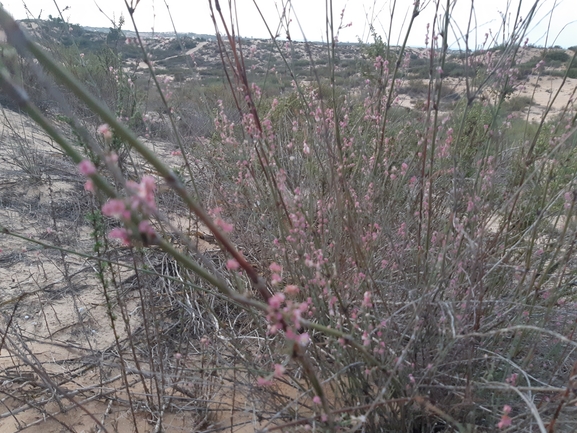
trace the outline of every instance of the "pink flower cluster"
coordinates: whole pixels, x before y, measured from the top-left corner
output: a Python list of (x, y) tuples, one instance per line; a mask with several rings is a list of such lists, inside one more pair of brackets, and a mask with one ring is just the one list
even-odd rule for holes
[(130, 207), (133, 210), (140, 209), (145, 214), (156, 211), (156, 206), (154, 194), (156, 190), (155, 179), (151, 176), (147, 175), (144, 176), (139, 184), (133, 181), (127, 181), (126, 184), (127, 189), (133, 193)]
[(503, 429), (512, 425), (512, 420), (510, 416), (509, 418), (509, 414), (511, 411), (511, 407), (508, 405), (504, 405), (503, 410), (503, 414), (500, 421), (497, 425), (498, 429)]
[[(81, 174), (88, 177), (96, 174), (97, 172), (96, 168), (90, 160), (84, 159), (77, 165), (78, 169)], [(84, 187), (86, 191), (94, 192), (94, 185), (92, 179), (88, 179), (85, 184)]]
[(85, 176), (90, 176), (96, 174), (96, 169), (94, 165), (90, 160), (84, 159), (78, 165), (78, 169), (81, 174)]
[[(279, 292), (269, 298), (268, 303), (268, 310), (267, 319), (269, 323), (269, 333), (274, 335), (280, 330), (284, 330), (287, 338), (294, 341), (303, 346), (307, 344), (310, 339), (308, 333), (297, 333), (302, 327), (300, 322), (303, 313), (307, 312), (313, 299), (308, 298), (307, 302), (297, 303), (287, 299), (283, 293)], [(289, 319), (289, 324), (286, 319)]]
[(214, 223), (225, 233), (231, 233), (234, 229), (234, 225), (229, 223), (225, 221), (219, 216), (222, 211), (223, 210), (219, 207), (212, 209), (210, 213), (214, 220)]
[(282, 280), (281, 274), (282, 272), (282, 266), (278, 265), (278, 264), (273, 262), (269, 267), (270, 271), (272, 272), (271, 279), (271, 284), (274, 286), (280, 284)]
[(113, 136), (113, 134), (112, 130), (108, 124), (101, 124), (97, 129), (98, 134), (102, 135), (105, 140), (108, 141), (112, 140)]
[[(102, 207), (102, 211), (103, 215), (122, 221), (126, 224), (130, 222), (133, 211), (140, 211), (146, 218), (152, 212), (156, 210), (156, 206), (154, 194), (156, 189), (155, 181), (152, 176), (144, 176), (139, 184), (130, 180), (126, 184), (128, 190), (133, 193), (130, 197), (122, 199), (109, 199)], [(153, 228), (147, 220), (142, 220), (138, 226), (138, 231), (142, 239), (150, 243), (156, 238), (156, 234)], [(115, 228), (109, 233), (109, 237), (113, 239), (120, 239), (124, 245), (129, 246), (131, 242), (132, 231), (125, 228)]]

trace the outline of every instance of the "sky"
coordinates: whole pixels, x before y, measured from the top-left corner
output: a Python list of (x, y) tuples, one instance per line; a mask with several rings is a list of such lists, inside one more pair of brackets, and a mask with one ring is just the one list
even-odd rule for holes
[[(450, 0), (453, 18), (449, 36), (450, 48), (455, 49), (464, 48), (462, 34), (466, 31), (472, 3), (474, 12), (469, 41), (471, 48), (480, 48), (487, 34), (502, 42), (503, 16), (507, 23), (505, 33), (509, 32), (521, 1), (520, 16), (524, 19), (533, 4), (538, 3), (536, 12), (529, 28), (529, 43), (539, 46), (559, 45), (565, 47), (577, 45), (577, 14), (571, 4), (573, 0)], [(278, 32), (281, 39), (286, 39), (286, 21), (292, 39), (299, 40), (323, 41), (327, 39), (325, 25), (325, 7), (328, 0), (220, 0), (223, 9), (228, 7), (229, 2), (236, 3), (239, 34), (245, 37), (268, 38), (269, 34), (255, 5), (258, 5), (273, 33), (277, 33), (280, 21), (285, 23)], [(391, 34), (390, 44), (400, 44), (406, 32), (414, 0), (333, 0), (333, 15), (338, 28), (341, 14), (344, 9), (342, 21), (343, 28), (339, 30), (338, 39), (343, 42), (372, 41), (369, 22), (384, 40)], [(55, 3), (57, 3), (65, 19), (71, 23), (95, 27), (110, 27), (111, 18), (117, 20), (123, 14), (126, 22), (124, 28), (128, 30), (134, 30), (123, 0), (0, 0), (3, 5), (15, 18), (59, 16)], [(129, 4), (137, 4), (134, 15), (139, 31), (172, 32), (171, 15), (178, 32), (192, 32), (202, 34), (214, 34), (214, 27), (210, 17), (209, 0), (127, 0)], [(420, 47), (425, 46), (427, 24), (433, 27), (436, 0), (420, 0), (422, 10), (415, 21), (408, 40), (408, 46)], [(283, 7), (288, 2), (291, 6), (287, 19), (281, 20)], [(443, 5), (436, 14), (442, 13), (447, 0), (440, 0)]]

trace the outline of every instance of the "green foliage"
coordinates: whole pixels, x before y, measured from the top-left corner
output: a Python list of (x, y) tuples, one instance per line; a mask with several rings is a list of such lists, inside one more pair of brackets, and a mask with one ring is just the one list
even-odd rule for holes
[(531, 105), (533, 101), (531, 97), (527, 96), (512, 96), (505, 100), (502, 106), (502, 110), (507, 113), (511, 112), (522, 111)]
[(475, 161), (479, 158), (483, 156), (490, 141), (488, 133), (488, 128), (492, 125), (495, 114), (492, 108), (479, 102), (476, 102), (467, 107), (466, 101), (464, 99), (457, 104), (455, 111), (455, 121), (454, 130), (459, 132), (462, 124), (462, 132), (456, 147), (456, 159), (463, 172), (465, 177), (470, 177), (478, 169), (475, 165)]
[(443, 68), (443, 76), (452, 77), (463, 77), (467, 76), (470, 77), (474, 77), (476, 74), (474, 70), (470, 68), (466, 71), (463, 64), (451, 61), (447, 61)]
[(564, 50), (549, 50), (544, 53), (544, 54), (543, 58), (548, 62), (555, 62), (563, 63), (568, 61), (570, 57), (569, 56)]

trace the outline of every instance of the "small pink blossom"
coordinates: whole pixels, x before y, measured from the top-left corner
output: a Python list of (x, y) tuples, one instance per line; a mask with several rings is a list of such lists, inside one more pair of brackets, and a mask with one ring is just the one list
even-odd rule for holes
[(257, 380), (257, 385), (260, 387), (268, 387), (273, 385), (273, 382), (270, 380), (262, 377), (258, 377)]
[(101, 135), (102, 135), (105, 140), (111, 140), (113, 135), (110, 126), (107, 124), (102, 124), (97, 128), (97, 132)]
[(146, 175), (142, 177), (140, 185), (133, 181), (126, 181), (126, 187), (135, 194), (135, 200), (132, 205), (133, 208), (140, 206), (144, 207), (144, 211), (156, 211), (156, 206), (154, 194), (156, 189), (154, 176)]
[(518, 377), (518, 375), (517, 373), (513, 373), (508, 377), (506, 378), (506, 382), (512, 385), (512, 386), (516, 386)]
[(298, 343), (302, 346), (306, 346), (308, 345), (310, 341), (310, 337), (308, 333), (305, 332), (305, 333), (300, 334), (297, 340)]
[(113, 239), (117, 239), (121, 240), (124, 246), (130, 246), (131, 244), (130, 235), (128, 231), (126, 229), (122, 228), (116, 228), (112, 230), (111, 230), (109, 234), (108, 233), (109, 238)]
[(148, 221), (144, 220), (139, 223), (138, 228), (139, 232), (142, 234), (146, 235), (148, 239), (154, 239), (156, 236), (154, 229)]
[(89, 179), (85, 182), (84, 187), (84, 189), (89, 192), (94, 192), (94, 185), (92, 180), (90, 179)]
[(285, 301), (285, 297), (283, 293), (277, 293), (275, 294), (269, 298), (268, 303), (270, 308), (274, 310), (278, 310), (283, 302)]
[(364, 298), (362, 304), (363, 307), (368, 308), (372, 308), (371, 295), (372, 294), (368, 291), (367, 290), (364, 294)]
[(303, 152), (305, 155), (309, 155), (310, 153), (310, 148), (306, 142), (304, 142), (303, 147)]
[(316, 394), (313, 398), (313, 403), (317, 405), (320, 405), (322, 401), (321, 398), (317, 395)]
[(277, 285), (281, 283), (282, 282), (282, 278), (278, 273), (277, 275), (276, 273), (271, 275), (271, 284), (273, 285)]
[(508, 405), (504, 405), (503, 410), (503, 414), (500, 421), (497, 425), (499, 429), (503, 429), (512, 425), (512, 418), (508, 416), (511, 411), (511, 407)]
[(113, 217), (119, 219), (124, 217), (127, 210), (126, 206), (124, 201), (119, 199), (109, 199), (102, 207), (102, 214), (109, 217)]
[(285, 293), (289, 295), (295, 295), (299, 293), (299, 288), (295, 285), (287, 285), (285, 288)]
[(239, 269), (240, 266), (237, 260), (233, 259), (229, 259), (226, 264), (227, 269), (230, 270), (235, 270)]
[(78, 165), (78, 169), (81, 174), (85, 176), (90, 176), (96, 174), (96, 169), (94, 165), (90, 160), (84, 159)]
[(118, 155), (114, 152), (110, 152), (109, 154), (105, 155), (105, 161), (109, 164), (113, 164), (117, 163), (118, 159)]
[(234, 229), (234, 225), (226, 222), (220, 218), (216, 218), (214, 222), (223, 232), (227, 233), (231, 233)]
[(281, 266), (275, 262), (273, 262), (269, 267), (270, 271), (274, 273), (281, 273), (282, 271), (282, 266)]
[(279, 364), (275, 364), (274, 369), (274, 375), (276, 378), (280, 378), (285, 373), (286, 369), (283, 365)]

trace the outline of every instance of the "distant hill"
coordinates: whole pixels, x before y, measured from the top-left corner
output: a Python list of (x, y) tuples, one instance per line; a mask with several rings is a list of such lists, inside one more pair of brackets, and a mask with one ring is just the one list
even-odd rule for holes
[[(179, 32), (178, 35), (180, 37), (188, 37), (197, 39), (216, 40), (215, 35), (211, 34), (199, 34), (191, 32)], [(174, 32), (139, 32), (141, 37), (148, 38), (159, 37), (170, 38), (174, 38), (175, 36)], [(83, 28), (88, 31), (97, 32), (107, 34), (110, 30), (110, 28), (104, 27), (90, 27), (88, 26)], [(122, 29), (122, 32), (128, 37), (136, 37), (136, 32), (129, 30)]]

